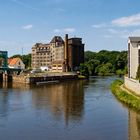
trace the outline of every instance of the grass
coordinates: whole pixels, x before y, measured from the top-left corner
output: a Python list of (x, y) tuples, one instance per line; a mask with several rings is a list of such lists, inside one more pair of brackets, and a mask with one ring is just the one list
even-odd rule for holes
[(86, 79), (86, 76), (80, 75), (78, 75), (78, 78), (81, 79)]
[(122, 80), (115, 80), (111, 85), (111, 90), (114, 95), (122, 102), (129, 106), (130, 107), (131, 107), (139, 111), (140, 111), (140, 99), (137, 98), (137, 97), (130, 94), (128, 92), (121, 89), (121, 84), (122, 86), (123, 82)]

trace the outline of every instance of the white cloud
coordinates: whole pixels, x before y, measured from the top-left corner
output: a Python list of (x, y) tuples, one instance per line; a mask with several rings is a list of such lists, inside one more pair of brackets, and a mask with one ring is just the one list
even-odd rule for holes
[(61, 32), (61, 30), (59, 29), (54, 29), (54, 32), (57, 33)]
[(75, 29), (73, 28), (66, 28), (65, 27), (64, 32), (69, 32), (70, 33), (75, 32)]
[(66, 28), (62, 29), (54, 29), (54, 32), (56, 33), (65, 32), (63, 33), (67, 32), (68, 33), (72, 33), (76, 31), (76, 29), (74, 28)]
[(107, 30), (109, 32), (105, 35), (103, 36), (106, 38), (128, 38), (128, 37), (130, 33), (130, 31), (126, 30), (120, 30), (111, 28)]
[(101, 28), (106, 27), (106, 24), (104, 23), (100, 24), (97, 24), (91, 26), (94, 28)]
[(133, 26), (137, 26), (140, 25), (140, 13), (138, 14), (126, 17), (122, 17), (118, 19), (113, 20), (112, 23), (113, 25), (123, 27)]
[(27, 25), (26, 25), (22, 27), (23, 29), (28, 30), (32, 29), (33, 27), (33, 25), (31, 24)]

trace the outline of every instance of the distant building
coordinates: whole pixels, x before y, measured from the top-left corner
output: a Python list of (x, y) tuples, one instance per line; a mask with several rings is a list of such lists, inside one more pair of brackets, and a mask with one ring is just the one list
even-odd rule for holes
[(9, 58), (8, 61), (8, 67), (11, 68), (25, 69), (25, 65), (21, 59), (19, 58)]
[(6, 51), (0, 51), (0, 67), (7, 67), (8, 65), (8, 52)]
[(128, 44), (128, 77), (131, 78), (136, 78), (136, 75), (138, 67), (140, 64), (140, 37), (129, 37)]
[(43, 67), (41, 66), (45, 66), (50, 67), (51, 65), (51, 61), (52, 59), (50, 53), (51, 55), (50, 45), (48, 44), (36, 43), (32, 48), (32, 55), (31, 53), (32, 59), (32, 67), (33, 69)]
[(65, 41), (59, 36), (54, 36), (52, 40), (51, 40), (49, 44), (36, 43), (32, 48), (32, 68), (34, 69), (42, 67), (48, 67), (50, 70), (60, 72), (67, 71), (71, 71), (78, 70), (80, 63), (83, 63), (84, 61), (84, 45), (81, 38), (72, 38), (68, 39), (68, 35), (65, 36)]
[(55, 36), (51, 41), (50, 43), (51, 53), (52, 61), (51, 65), (52, 63), (51, 67), (52, 71), (62, 72), (63, 71), (64, 59), (64, 43), (63, 39), (59, 36)]
[[(55, 36), (51, 41), (49, 44), (36, 43), (32, 48), (32, 68), (34, 69), (42, 67), (48, 67), (48, 68), (53, 70), (57, 70), (55, 66), (56, 65), (62, 65), (58, 63), (64, 60), (63, 57), (64, 59), (64, 43), (63, 39), (59, 36)], [(62, 66), (61, 67), (61, 72), (62, 70)], [(53, 68), (55, 69), (52, 69)]]
[(68, 62), (69, 70), (75, 71), (79, 69), (80, 63), (84, 63), (84, 44), (82, 43), (82, 39), (80, 38), (72, 38), (68, 39)]

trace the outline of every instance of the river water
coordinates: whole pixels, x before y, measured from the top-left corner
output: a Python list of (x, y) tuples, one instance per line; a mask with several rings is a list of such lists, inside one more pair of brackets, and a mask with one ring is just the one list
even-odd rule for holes
[(53, 84), (42, 86), (33, 86), (14, 84), (1, 84), (0, 89), (0, 140), (140, 140), (140, 115), (134, 111), (126, 107), (119, 102), (113, 95), (110, 90), (110, 83), (117, 77), (91, 77), (89, 81), (73, 81), (65, 82), (57, 84)]

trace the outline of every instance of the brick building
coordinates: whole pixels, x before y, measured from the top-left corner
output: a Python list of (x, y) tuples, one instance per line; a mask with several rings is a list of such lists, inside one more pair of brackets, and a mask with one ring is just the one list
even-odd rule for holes
[(79, 69), (80, 63), (84, 63), (84, 44), (82, 44), (82, 39), (80, 38), (72, 38), (68, 39), (68, 62), (69, 70), (75, 71)]
[(81, 38), (72, 38), (68, 39), (68, 35), (65, 36), (65, 41), (59, 36), (55, 36), (50, 42), (49, 44), (36, 43), (32, 48), (32, 67), (33, 69), (43, 67), (43, 66), (46, 67), (50, 68), (52, 71), (56, 71), (60, 72), (65, 71), (74, 71), (79, 69), (80, 63), (83, 63), (84, 61), (84, 45)]

